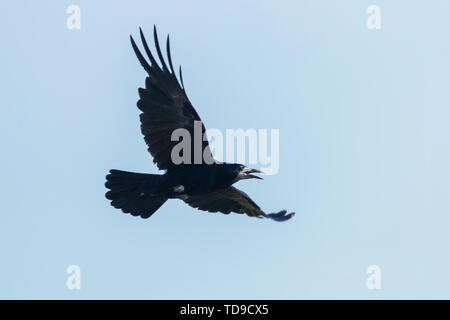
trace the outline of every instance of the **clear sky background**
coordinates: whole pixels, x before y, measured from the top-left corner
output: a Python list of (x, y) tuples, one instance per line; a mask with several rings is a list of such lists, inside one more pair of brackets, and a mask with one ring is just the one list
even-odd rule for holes
[[(295, 299), (304, 298), (450, 298), (449, 215), (450, 150), (449, 145), (450, 3), (446, 1), (214, 1), (19, 1), (0, 3), (0, 101), (1, 105), (0, 130), (1, 149), (0, 298), (56, 298), (65, 299), (118, 298), (200, 298)], [(137, 88), (144, 85), (145, 74), (134, 55), (128, 38), (142, 26), (150, 41), (153, 24), (157, 25), (162, 40), (170, 32), (174, 65), (182, 64), (187, 94), (208, 128), (274, 128), (280, 130), (280, 171), (262, 181), (245, 181), (237, 184), (268, 212), (286, 208), (298, 213), (291, 221), (280, 223), (243, 216), (202, 213), (179, 201), (169, 201), (148, 220), (130, 217), (111, 207), (105, 197), (104, 177), (110, 168), (157, 173), (139, 130)], [(66, 289), (66, 267), (73, 264), (81, 266), (81, 290)], [(381, 30), (366, 29), (367, 7), (373, 3), (381, 7)], [(81, 7), (81, 30), (67, 30), (67, 8), (71, 3)], [(381, 270), (381, 290), (369, 290), (366, 285), (368, 265), (378, 265)]]

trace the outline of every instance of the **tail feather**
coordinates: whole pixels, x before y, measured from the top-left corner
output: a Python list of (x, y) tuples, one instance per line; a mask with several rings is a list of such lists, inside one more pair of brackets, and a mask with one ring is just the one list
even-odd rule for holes
[(120, 209), (125, 213), (129, 213), (134, 216), (140, 216), (143, 218), (148, 218), (167, 201), (167, 198), (159, 196), (150, 196), (142, 192), (142, 185), (144, 181), (148, 184), (153, 182), (156, 185), (159, 181), (161, 175), (135, 173), (118, 170), (110, 170), (110, 174), (106, 176), (106, 181), (105, 185), (109, 190), (105, 195), (107, 199), (111, 200), (111, 205), (116, 208)]

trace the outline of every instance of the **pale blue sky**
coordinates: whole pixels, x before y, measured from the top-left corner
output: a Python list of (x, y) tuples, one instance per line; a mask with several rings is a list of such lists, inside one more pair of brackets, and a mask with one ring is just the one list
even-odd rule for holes
[[(450, 174), (449, 122), (450, 26), (448, 1), (179, 1), (23, 1), (0, 3), (0, 54), (2, 177), (0, 184), (2, 204), (0, 230), (0, 298), (200, 298), (285, 298), (450, 298), (449, 218)], [(140, 25), (151, 39), (152, 24), (157, 24), (162, 40), (170, 32), (174, 64), (182, 64), (187, 93), (208, 128), (276, 128), (280, 130), (280, 172), (261, 181), (248, 181), (237, 184), (268, 212), (286, 208), (297, 212), (295, 218), (285, 223), (199, 212), (178, 201), (169, 201), (149, 220), (136, 219), (111, 207), (105, 198), (104, 177), (110, 168), (156, 173), (140, 133), (136, 101), (145, 76), (129, 44), (129, 34), (137, 36)], [(74, 263), (82, 267), (82, 289), (76, 292), (66, 289), (66, 267)], [(381, 267), (382, 290), (366, 289), (366, 267), (373, 264)], [(366, 8), (373, 3), (381, 6), (381, 30), (366, 29)], [(66, 29), (66, 9), (71, 3), (81, 6), (81, 30)]]

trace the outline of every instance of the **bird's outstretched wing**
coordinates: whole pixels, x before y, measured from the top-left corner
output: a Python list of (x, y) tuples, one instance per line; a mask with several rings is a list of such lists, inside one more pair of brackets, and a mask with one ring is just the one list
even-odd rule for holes
[(244, 192), (232, 186), (216, 191), (204, 194), (189, 196), (184, 199), (183, 200), (189, 205), (200, 210), (211, 212), (221, 212), (227, 214), (231, 212), (244, 213), (249, 216), (260, 217), (266, 217), (278, 221), (284, 221), (290, 219), (295, 213), (286, 214), (285, 210), (275, 213), (267, 214), (261, 210), (259, 206)]
[[(140, 34), (144, 49), (151, 63), (145, 59), (139, 50), (133, 38), (130, 36), (132, 46), (139, 61), (148, 74), (145, 83), (145, 88), (138, 88), (140, 99), (137, 103), (138, 108), (142, 111), (140, 115), (141, 125), (141, 131), (144, 136), (148, 149), (159, 169), (168, 170), (178, 165), (172, 162), (171, 154), (173, 147), (180, 142), (170, 140), (174, 130), (182, 128), (186, 129), (190, 134), (191, 145), (189, 158), (191, 164), (200, 164), (205, 162), (211, 164), (214, 160), (210, 151), (203, 123), (197, 123), (201, 131), (202, 146), (200, 151), (194, 148), (194, 121), (201, 121), (199, 116), (193, 107), (186, 94), (182, 78), (181, 65), (179, 70), (180, 84), (173, 69), (170, 51), (169, 35), (167, 39), (166, 48), (169, 68), (166, 63), (161, 52), (155, 26), (154, 31), (154, 38), (155, 46), (161, 65), (159, 66), (152, 54), (140, 28)], [(194, 152), (198, 153), (194, 160)]]

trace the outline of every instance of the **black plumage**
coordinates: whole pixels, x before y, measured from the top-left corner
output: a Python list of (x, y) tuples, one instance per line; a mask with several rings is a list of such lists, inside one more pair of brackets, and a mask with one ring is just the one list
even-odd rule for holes
[[(172, 161), (171, 152), (178, 141), (172, 141), (171, 137), (174, 130), (181, 128), (186, 129), (194, 138), (194, 123), (201, 120), (188, 98), (185, 91), (182, 76), (181, 65), (179, 71), (180, 83), (174, 71), (171, 57), (169, 35), (166, 44), (166, 50), (169, 67), (165, 62), (160, 48), (155, 26), (154, 31), (155, 47), (161, 66), (157, 62), (150, 50), (141, 29), (140, 36), (150, 63), (144, 58), (132, 37), (130, 39), (135, 54), (148, 75), (145, 81), (145, 88), (138, 88), (140, 98), (136, 105), (142, 112), (140, 116), (142, 134), (155, 163), (159, 169), (167, 171), (161, 175), (135, 173), (112, 169), (107, 176), (105, 185), (109, 190), (105, 197), (111, 201), (111, 205), (133, 215), (148, 218), (169, 199), (174, 198), (181, 199), (194, 208), (210, 212), (221, 212), (227, 214), (231, 212), (244, 213), (250, 216), (270, 218), (277, 221), (285, 221), (292, 217), (295, 213), (288, 213), (284, 210), (277, 213), (267, 214), (245, 193), (232, 186), (237, 180), (253, 178), (262, 179), (252, 174), (259, 171), (240, 164), (220, 163), (214, 160), (209, 148), (207, 139), (202, 139), (201, 152), (202, 158), (195, 158), (195, 152), (191, 152), (187, 163), (177, 164)], [(205, 126), (201, 123), (201, 135), (205, 136)], [(191, 150), (195, 150), (194, 139), (191, 139)]]

